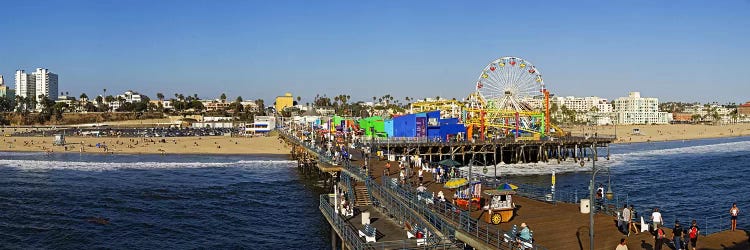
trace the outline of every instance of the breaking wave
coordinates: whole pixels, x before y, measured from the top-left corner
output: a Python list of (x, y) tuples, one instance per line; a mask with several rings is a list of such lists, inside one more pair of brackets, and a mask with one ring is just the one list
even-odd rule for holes
[(225, 167), (248, 168), (267, 168), (290, 167), (294, 166), (294, 161), (284, 160), (243, 160), (231, 162), (94, 162), (72, 161), (38, 160), (0, 160), (0, 165), (25, 170), (67, 170), (90, 171), (106, 171), (128, 169), (165, 169), (188, 168), (212, 168)]

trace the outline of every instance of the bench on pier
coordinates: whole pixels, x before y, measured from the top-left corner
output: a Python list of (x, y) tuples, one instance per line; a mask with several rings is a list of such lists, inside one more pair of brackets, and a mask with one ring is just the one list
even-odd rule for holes
[(412, 226), (407, 222), (406, 221), (405, 226), (407, 237), (409, 239), (417, 238), (417, 246), (421, 246), (426, 244), (426, 237), (425, 239), (424, 234), (421, 229), (417, 226)]
[(360, 229), (359, 232), (359, 236), (361, 237), (365, 237), (366, 242), (376, 242), (376, 238), (377, 232), (376, 228), (371, 226), (371, 224), (366, 224), (363, 229)]

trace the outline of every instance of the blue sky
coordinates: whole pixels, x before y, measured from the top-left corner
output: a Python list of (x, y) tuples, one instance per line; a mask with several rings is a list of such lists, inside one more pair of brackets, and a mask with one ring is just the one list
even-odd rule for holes
[(477, 76), (487, 63), (502, 56), (519, 56), (533, 62), (544, 75), (547, 88), (556, 95), (597, 96), (613, 98), (635, 91), (661, 100), (743, 102), (750, 100), (750, 1), (366, 1), (119, 1), (97, 0), (10, 1), (0, 0), (0, 73), (11, 86), (15, 69), (48, 68), (60, 75), (60, 91), (67, 91), (76, 96), (85, 91), (89, 96), (101, 94), (103, 87), (110, 94), (132, 89), (153, 97), (158, 91), (170, 97), (177, 93), (213, 98), (224, 92), (232, 98), (239, 95), (246, 99), (271, 99), (288, 91), (308, 102), (316, 95), (347, 93), (355, 99), (371, 100), (371, 96), (389, 94), (399, 97), (465, 97), (473, 90)]

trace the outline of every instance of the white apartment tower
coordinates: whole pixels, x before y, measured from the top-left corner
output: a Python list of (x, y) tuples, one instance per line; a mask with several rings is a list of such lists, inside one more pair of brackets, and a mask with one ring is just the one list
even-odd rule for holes
[(671, 113), (663, 112), (659, 112), (658, 105), (659, 105), (658, 98), (644, 98), (640, 96), (640, 92), (630, 92), (628, 97), (620, 97), (615, 100), (614, 111), (616, 115), (616, 122), (620, 124), (668, 124), (672, 119)]
[[(25, 98), (32, 98), (36, 99), (35, 96), (36, 86), (36, 78), (34, 75), (25, 73), (25, 70), (17, 70), (15, 75), (15, 79), (16, 95), (17, 96)], [(35, 105), (33, 103), (30, 107), (26, 107), (32, 109), (33, 109)]]
[[(38, 104), (42, 101), (41, 94), (53, 101), (57, 100), (58, 94), (58, 75), (51, 72), (47, 69), (43, 68), (37, 68), (33, 74), (36, 78), (35, 93), (35, 98)], [(42, 106), (38, 105), (36, 109), (41, 110)]]

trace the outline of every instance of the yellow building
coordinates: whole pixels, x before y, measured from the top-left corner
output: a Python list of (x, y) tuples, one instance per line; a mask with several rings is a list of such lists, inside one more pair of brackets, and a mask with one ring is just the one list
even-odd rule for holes
[(283, 96), (279, 96), (276, 98), (275, 105), (276, 112), (280, 112), (284, 110), (284, 108), (291, 107), (294, 105), (294, 98), (291, 93), (285, 93), (285, 95)]

